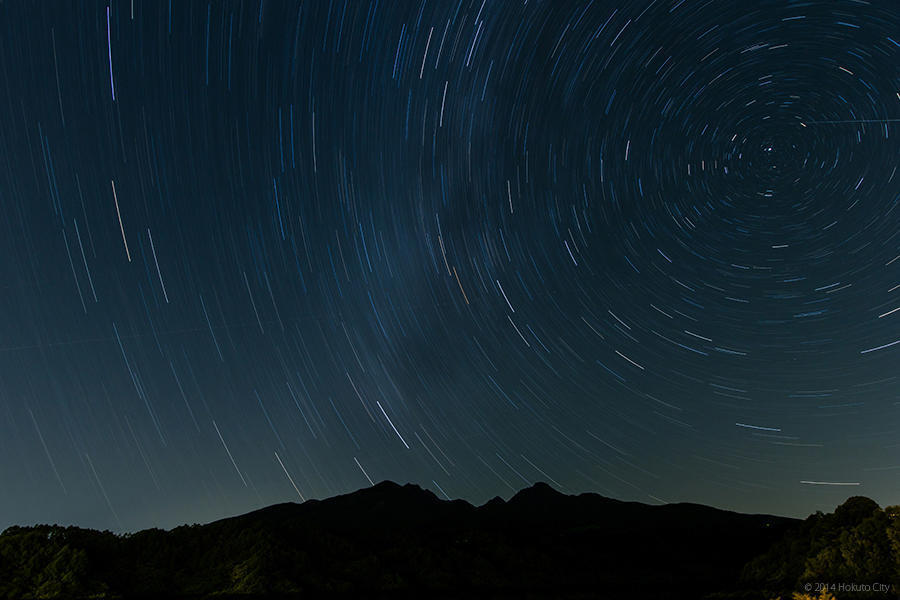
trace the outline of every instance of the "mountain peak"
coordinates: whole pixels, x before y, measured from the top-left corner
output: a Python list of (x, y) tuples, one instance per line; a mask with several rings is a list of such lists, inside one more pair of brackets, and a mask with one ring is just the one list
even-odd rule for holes
[(521, 502), (523, 501), (534, 502), (555, 501), (561, 498), (565, 497), (565, 495), (543, 481), (538, 481), (528, 488), (522, 489), (511, 498), (509, 502)]
[(550, 492), (556, 494), (562, 494), (547, 483), (543, 481), (538, 481), (532, 485), (530, 489), (536, 491), (540, 491), (541, 493), (545, 493)]
[(383, 480), (371, 486), (373, 489), (390, 490), (395, 490), (401, 488), (400, 484), (390, 480)]
[(434, 494), (429, 490), (423, 488), (416, 484), (410, 483), (400, 484), (390, 480), (384, 480), (368, 488), (364, 488), (350, 495), (359, 494), (368, 495), (374, 492), (387, 497), (394, 498), (411, 498), (415, 497), (426, 498), (434, 497)]

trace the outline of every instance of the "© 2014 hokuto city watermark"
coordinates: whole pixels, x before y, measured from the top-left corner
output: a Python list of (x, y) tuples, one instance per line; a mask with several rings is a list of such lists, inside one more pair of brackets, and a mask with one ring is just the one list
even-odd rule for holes
[(849, 582), (810, 582), (803, 585), (804, 591), (809, 592), (821, 593), (823, 591), (838, 593), (842, 592), (849, 593), (869, 593), (876, 592), (887, 593), (893, 591), (894, 587), (893, 584), (876, 582), (869, 583)]

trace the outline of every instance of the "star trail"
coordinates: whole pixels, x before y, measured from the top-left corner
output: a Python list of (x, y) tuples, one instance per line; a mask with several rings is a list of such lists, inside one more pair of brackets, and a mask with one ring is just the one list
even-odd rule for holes
[(333, 496), (385, 479), (418, 483), (440, 496), (482, 502), (544, 480), (567, 493), (592, 492), (641, 502), (698, 502), (735, 510), (797, 516), (835, 507), (851, 490), (886, 504), (898, 502), (900, 459), (900, 144), (900, 8), (891, 0), (717, 2), (694, 0), (557, 2), (153, 1), (120, 0), (110, 3), (4, 2), (0, 17), (0, 525), (56, 522), (124, 531), (208, 521), (275, 503)]

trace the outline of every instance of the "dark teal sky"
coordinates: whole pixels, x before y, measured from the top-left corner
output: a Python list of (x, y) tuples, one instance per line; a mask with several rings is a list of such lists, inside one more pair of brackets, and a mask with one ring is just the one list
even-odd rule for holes
[(277, 502), (332, 496), (387, 478), (479, 503), (543, 479), (568, 494), (586, 491), (648, 503), (690, 501), (743, 511), (801, 516), (861, 493), (885, 504), (900, 503), (900, 380), (900, 184), (896, 122), (900, 117), (900, 13), (894, 2), (472, 2), (127, 2), (2, 3), (0, 12), (0, 526), (53, 522), (122, 530), (207, 521)]

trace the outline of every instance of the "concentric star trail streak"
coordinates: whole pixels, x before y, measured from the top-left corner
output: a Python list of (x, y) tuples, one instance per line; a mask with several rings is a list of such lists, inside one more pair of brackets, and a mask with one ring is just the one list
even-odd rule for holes
[(900, 439), (900, 56), (900, 8), (895, 1), (763, 0), (751, 4), (670, 0), (369, 2), (365, 0), (53, 3), (13, 0), (0, 7), (0, 526), (54, 522), (121, 531), (209, 521), (280, 502), (329, 497), (389, 479), (478, 503), (542, 480), (570, 493), (590, 491), (625, 500), (697, 502), (745, 512), (802, 515), (835, 507), (850, 491), (897, 504), (896, 452)]

